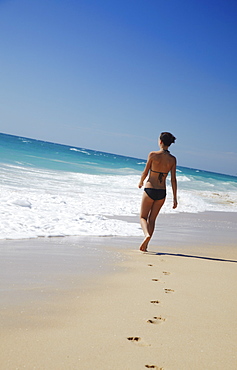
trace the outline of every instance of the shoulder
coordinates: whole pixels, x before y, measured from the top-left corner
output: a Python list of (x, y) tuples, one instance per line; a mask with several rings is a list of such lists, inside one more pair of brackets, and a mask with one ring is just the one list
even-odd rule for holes
[(153, 159), (156, 155), (157, 157), (158, 152), (157, 151), (153, 151), (149, 153), (148, 158), (149, 159)]
[(177, 162), (176, 157), (170, 154), (172, 166), (172, 168), (176, 168)]
[(175, 162), (176, 162), (176, 157), (173, 155), (169, 153), (171, 159)]

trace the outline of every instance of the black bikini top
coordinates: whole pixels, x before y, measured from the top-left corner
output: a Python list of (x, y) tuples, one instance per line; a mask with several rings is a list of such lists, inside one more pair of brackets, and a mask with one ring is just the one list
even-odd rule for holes
[(160, 174), (158, 176), (158, 178), (160, 182), (161, 183), (165, 174), (169, 174), (167, 173), (166, 173), (155, 171), (151, 169), (149, 170), (152, 172)]

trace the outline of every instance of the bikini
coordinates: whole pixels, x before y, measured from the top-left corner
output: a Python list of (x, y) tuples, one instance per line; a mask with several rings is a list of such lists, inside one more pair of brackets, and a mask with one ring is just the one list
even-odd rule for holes
[[(155, 201), (157, 200), (161, 200), (165, 198), (166, 196), (166, 189), (160, 189), (148, 188), (144, 188), (144, 190), (149, 197), (153, 200)], [(158, 179), (160, 183), (162, 182), (164, 175), (166, 175), (169, 173), (157, 172), (159, 171), (154, 171), (150, 169), (151, 172), (158, 173)]]

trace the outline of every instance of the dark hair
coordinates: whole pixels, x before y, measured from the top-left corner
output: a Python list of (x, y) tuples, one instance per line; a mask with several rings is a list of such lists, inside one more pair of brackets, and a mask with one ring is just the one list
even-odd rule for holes
[(165, 144), (163, 145), (169, 146), (173, 143), (175, 143), (176, 138), (170, 133), (168, 132), (162, 132), (160, 136), (160, 140)]

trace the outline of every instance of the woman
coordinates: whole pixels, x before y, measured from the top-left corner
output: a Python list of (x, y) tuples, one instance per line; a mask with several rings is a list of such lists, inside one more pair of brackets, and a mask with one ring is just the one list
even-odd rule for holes
[(155, 151), (150, 153), (144, 170), (141, 177), (138, 187), (141, 188), (144, 182), (149, 173), (149, 177), (145, 186), (141, 206), (140, 218), (141, 226), (143, 230), (145, 238), (140, 247), (140, 251), (147, 251), (148, 244), (154, 231), (156, 218), (165, 201), (166, 195), (166, 178), (169, 172), (171, 172), (171, 182), (173, 194), (173, 208), (177, 208), (177, 191), (176, 168), (176, 158), (172, 155), (170, 153), (168, 149), (171, 144), (175, 142), (176, 138), (171, 133), (163, 132), (160, 136), (159, 141), (160, 151)]

